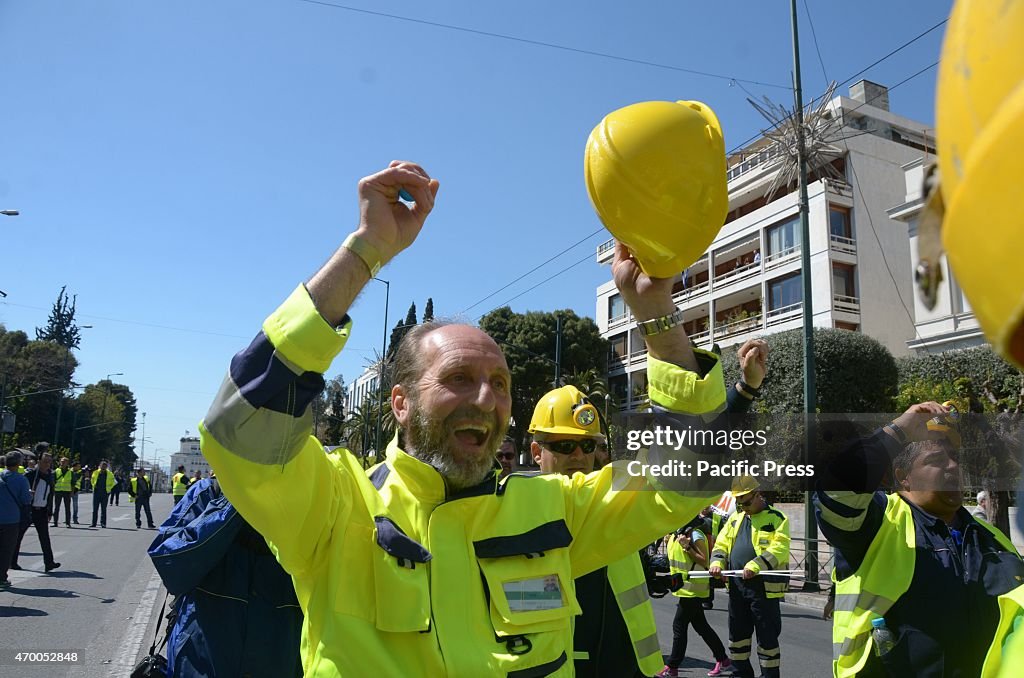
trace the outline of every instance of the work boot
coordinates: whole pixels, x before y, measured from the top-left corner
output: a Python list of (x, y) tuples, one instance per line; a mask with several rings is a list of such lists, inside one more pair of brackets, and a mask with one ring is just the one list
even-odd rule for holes
[(55, 562), (45, 566), (45, 572), (49, 572), (60, 567), (61, 563), (57, 562)]

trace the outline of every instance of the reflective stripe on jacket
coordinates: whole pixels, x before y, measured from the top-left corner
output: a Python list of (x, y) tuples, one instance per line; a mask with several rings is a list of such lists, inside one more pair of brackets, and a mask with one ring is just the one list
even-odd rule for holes
[(645, 575), (639, 554), (634, 554), (609, 564), (607, 568), (607, 575), (619, 609), (627, 626), (637, 663), (643, 675), (652, 676), (659, 672), (663, 665), (663, 661), (652, 604), (649, 595)]

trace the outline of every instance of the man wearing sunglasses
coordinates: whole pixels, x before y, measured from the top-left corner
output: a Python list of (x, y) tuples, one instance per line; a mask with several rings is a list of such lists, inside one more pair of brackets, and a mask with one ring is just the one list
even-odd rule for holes
[(728, 621), (731, 658), (735, 675), (744, 678), (753, 678), (754, 673), (751, 661), (752, 637), (756, 629), (757, 639), (757, 653), (762, 677), (778, 678), (780, 674), (781, 655), (778, 639), (781, 632), (780, 601), (788, 586), (788, 576), (761, 574), (763, 570), (773, 570), (788, 567), (790, 536), (787, 517), (769, 504), (760, 491), (758, 482), (750, 476), (734, 477), (731, 491), (736, 500), (737, 512), (730, 516), (715, 543), (708, 570), (713, 577), (722, 578), (722, 570), (742, 570), (742, 576), (728, 577), (729, 609)]
[(515, 443), (511, 436), (506, 436), (504, 439), (495, 456), (501, 467), (501, 471), (499, 479), (503, 479), (517, 469)]
[[(576, 596), (583, 613), (576, 618), (573, 641), (576, 676), (580, 678), (605, 676), (616, 677), (654, 676), (663, 665), (653, 608), (647, 595), (646, 580), (639, 552), (575, 579)], [(595, 406), (575, 386), (565, 386), (548, 392), (536, 405), (529, 431), (534, 436), (530, 451), (543, 473), (555, 473), (570, 476), (576, 473), (588, 474), (594, 470), (598, 446), (606, 443)]]

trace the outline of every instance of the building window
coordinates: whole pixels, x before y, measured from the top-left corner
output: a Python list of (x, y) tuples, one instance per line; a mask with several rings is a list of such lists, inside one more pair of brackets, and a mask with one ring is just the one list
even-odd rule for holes
[(801, 238), (800, 231), (800, 219), (798, 215), (766, 229), (766, 237), (768, 256), (777, 256), (794, 250), (799, 247)]
[(851, 214), (849, 208), (835, 205), (829, 205), (829, 225), (831, 235), (847, 239), (853, 239), (851, 223)]
[(625, 374), (609, 378), (609, 388), (611, 395), (620, 406), (627, 402), (628, 386), (628, 375)]
[(855, 266), (838, 263), (833, 263), (833, 294), (851, 297), (856, 297), (855, 271)]
[(854, 323), (845, 322), (841, 321), (835, 321), (833, 326), (837, 329), (845, 330), (850, 331), (858, 331), (859, 326)]
[(801, 303), (802, 299), (802, 283), (800, 271), (786, 277), (770, 281), (768, 284), (769, 302), (769, 310), (773, 311), (777, 310)]
[(620, 294), (616, 293), (609, 298), (609, 306), (608, 317), (609, 321), (618, 319), (626, 315), (626, 310), (625, 303)]
[(610, 350), (610, 358), (611, 362), (618, 362), (627, 356), (627, 337), (626, 333), (622, 333), (609, 340)]

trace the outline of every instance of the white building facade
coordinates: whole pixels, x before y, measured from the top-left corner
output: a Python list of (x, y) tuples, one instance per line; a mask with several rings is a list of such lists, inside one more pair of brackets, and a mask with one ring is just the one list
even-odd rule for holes
[(372, 396), (376, 396), (377, 385), (380, 374), (380, 368), (379, 364), (375, 364), (368, 367), (351, 383), (346, 388), (346, 402), (345, 407), (346, 417), (350, 416), (354, 409), (362, 406), (365, 400)]
[[(939, 286), (935, 308), (928, 310), (918, 295), (914, 295), (915, 332), (907, 346), (916, 353), (935, 353), (944, 351), (976, 347), (987, 343), (979, 324), (971, 309), (970, 305), (956, 279), (945, 255), (940, 260), (942, 280)], [(912, 271), (916, 270), (918, 262), (918, 221), (924, 206), (923, 184), (926, 165), (925, 158), (919, 158), (904, 165), (906, 192), (905, 201), (888, 210), (889, 218), (907, 224), (910, 246), (910, 266)]]
[[(934, 150), (924, 124), (890, 113), (884, 87), (863, 81), (850, 88), (859, 100), (837, 95), (828, 105), (831, 115), (842, 121), (845, 140), (836, 143), (846, 154), (832, 164), (844, 174), (845, 181), (809, 175), (808, 189), (813, 326), (859, 331), (877, 339), (896, 356), (910, 353), (906, 340), (915, 335), (910, 245), (905, 224), (890, 220), (887, 209), (906, 200), (904, 166)], [(797, 192), (765, 196), (779, 165), (772, 162), (782, 151), (763, 137), (728, 159), (729, 214), (723, 227), (703, 257), (680, 274), (674, 288), (674, 303), (684, 312), (686, 333), (702, 348), (738, 344), (750, 338), (802, 327), (801, 230)], [(611, 279), (597, 288), (596, 320), (602, 334), (611, 343), (609, 386), (624, 409), (635, 406), (646, 392), (646, 347)], [(613, 251), (611, 240), (597, 247), (598, 263), (611, 263)]]
[(199, 438), (187, 436), (180, 439), (179, 452), (171, 455), (171, 466), (170, 471), (172, 475), (177, 472), (178, 466), (183, 465), (187, 474), (192, 477), (196, 471), (200, 471), (203, 478), (209, 477), (212, 469), (201, 453)]

